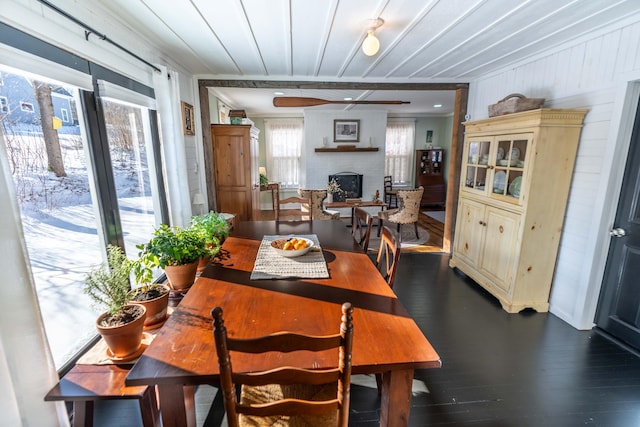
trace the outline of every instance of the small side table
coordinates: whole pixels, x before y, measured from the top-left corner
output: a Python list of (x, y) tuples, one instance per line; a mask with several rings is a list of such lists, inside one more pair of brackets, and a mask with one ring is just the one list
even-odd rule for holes
[(278, 203), (279, 197), (279, 183), (273, 182), (274, 183), (269, 183), (265, 186), (260, 186), (260, 191), (271, 191), (272, 201), (272, 207), (275, 212), (276, 208), (276, 204)]

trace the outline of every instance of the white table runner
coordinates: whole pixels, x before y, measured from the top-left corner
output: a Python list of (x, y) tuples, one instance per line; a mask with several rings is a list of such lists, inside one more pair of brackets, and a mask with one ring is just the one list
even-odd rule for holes
[(284, 257), (278, 254), (271, 246), (271, 242), (280, 238), (293, 237), (293, 235), (289, 236), (275, 235), (265, 235), (260, 245), (251, 275), (250, 280), (269, 279), (302, 278), (329, 278), (329, 272), (316, 234), (308, 235), (295, 235), (298, 237), (303, 237), (313, 241), (314, 245), (308, 253), (300, 257), (290, 258)]

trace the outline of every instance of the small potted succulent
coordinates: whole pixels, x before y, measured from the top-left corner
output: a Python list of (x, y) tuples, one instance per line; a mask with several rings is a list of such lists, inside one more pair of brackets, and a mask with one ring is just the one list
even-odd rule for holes
[(200, 260), (198, 267), (198, 271), (203, 270), (211, 259), (215, 257), (218, 253), (222, 244), (229, 234), (229, 225), (224, 215), (212, 211), (202, 216), (192, 216), (190, 224), (190, 228), (201, 235), (205, 242), (205, 254)]
[(108, 256), (107, 261), (86, 274), (84, 291), (94, 302), (98, 306), (106, 307), (107, 311), (101, 314), (96, 321), (97, 330), (103, 338), (109, 349), (108, 356), (113, 359), (122, 360), (135, 356), (141, 347), (144, 322), (146, 318), (146, 308), (140, 305), (130, 303), (130, 277), (133, 267), (133, 262), (129, 260), (121, 249), (117, 246), (109, 245), (107, 249)]
[[(148, 243), (138, 245), (140, 264), (146, 267), (158, 267), (165, 271), (171, 289), (177, 292), (185, 292), (194, 282), (199, 259), (205, 256), (205, 239), (201, 233), (190, 227), (184, 228), (176, 226), (171, 227), (162, 223), (154, 232), (152, 239)], [(144, 270), (142, 266), (137, 270)]]

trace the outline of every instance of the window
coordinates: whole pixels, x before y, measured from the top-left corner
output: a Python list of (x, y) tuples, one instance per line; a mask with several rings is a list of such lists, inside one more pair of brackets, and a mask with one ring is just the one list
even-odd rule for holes
[(385, 155), (385, 175), (392, 175), (393, 183), (402, 185), (409, 184), (412, 179), (412, 170), (413, 150), (415, 143), (415, 120), (398, 120), (396, 121), (389, 121), (387, 125)]
[(21, 110), (25, 112), (29, 112), (32, 113), (36, 110), (34, 110), (34, 105), (31, 103), (24, 101), (20, 101)]
[[(85, 274), (105, 258), (105, 242), (123, 244), (130, 259), (137, 257), (135, 245), (149, 240), (156, 223), (162, 222), (158, 201), (164, 197), (154, 163), (155, 137), (153, 110), (119, 101), (117, 97), (97, 96), (83, 89), (92, 86), (86, 84), (80, 87), (13, 70), (4, 74), (7, 100), (34, 114), (16, 114), (13, 120), (2, 121), (4, 141), (16, 191), (28, 254), (43, 322), (56, 367), (60, 369), (96, 336), (95, 320), (102, 309), (95, 307), (83, 291)], [(80, 114), (75, 125), (65, 126), (45, 138), (40, 122), (49, 123), (56, 112), (35, 110), (34, 104), (19, 100), (20, 93), (40, 91), (52, 97), (52, 91), (65, 90), (67, 106), (61, 114), (68, 119), (70, 109)], [(103, 141), (97, 122), (106, 131), (107, 141)], [(49, 147), (60, 154), (49, 159)], [(41, 119), (41, 115), (50, 115), (49, 119)]]
[(0, 113), (4, 114), (8, 114), (9, 113), (8, 102), (8, 98), (5, 96), (0, 96)]
[(150, 141), (148, 113), (148, 109), (104, 98), (102, 102), (106, 126), (109, 149), (117, 199), (126, 252), (130, 258), (136, 258), (138, 252), (136, 245), (146, 242), (153, 234), (156, 223), (154, 204), (152, 194), (149, 169), (153, 161), (149, 154), (151, 145)]
[(294, 188), (299, 187), (300, 167), (300, 158), (302, 149), (304, 130), (304, 124), (302, 119), (276, 119), (274, 120), (265, 120), (267, 160), (267, 174), (270, 181), (280, 182), (281, 188)]
[(69, 122), (69, 115), (67, 109), (63, 109), (65, 108), (61, 109), (62, 121), (66, 123), (67, 122)]

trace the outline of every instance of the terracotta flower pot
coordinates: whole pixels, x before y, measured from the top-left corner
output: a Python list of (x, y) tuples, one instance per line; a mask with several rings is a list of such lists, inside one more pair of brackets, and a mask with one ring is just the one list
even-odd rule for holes
[(111, 326), (107, 327), (99, 325), (102, 319), (108, 316), (108, 313), (104, 313), (97, 318), (96, 325), (97, 329), (107, 345), (110, 351), (109, 358), (125, 359), (137, 353), (141, 346), (144, 323), (146, 316), (146, 308), (136, 304), (128, 304), (127, 306), (139, 306), (142, 310), (142, 314), (134, 320), (121, 326)]
[(164, 270), (168, 280), (170, 288), (177, 291), (183, 291), (191, 287), (195, 280), (198, 264), (197, 260), (193, 262), (193, 263), (175, 266), (166, 266)]
[(199, 262), (198, 263), (197, 272), (202, 272), (206, 267), (210, 261), (211, 259), (212, 258), (208, 256), (206, 257), (200, 258)]
[(166, 320), (170, 289), (168, 286), (160, 284), (150, 286), (154, 288), (157, 287), (163, 293), (157, 298), (146, 300), (138, 300), (134, 298), (131, 302), (137, 304), (144, 306), (146, 309), (146, 317), (144, 324), (145, 329), (152, 329), (161, 325)]

